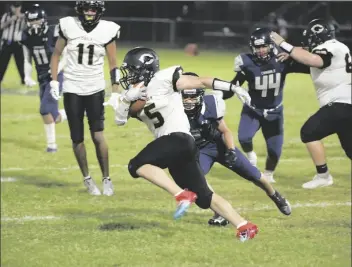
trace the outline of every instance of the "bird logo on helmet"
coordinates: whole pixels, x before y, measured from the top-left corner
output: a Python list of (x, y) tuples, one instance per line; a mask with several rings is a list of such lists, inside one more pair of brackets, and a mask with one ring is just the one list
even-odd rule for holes
[(328, 23), (321, 19), (315, 19), (310, 22), (309, 22), (307, 27), (303, 32), (303, 39), (304, 37), (303, 45), (308, 47), (311, 52), (315, 47), (327, 41), (335, 38), (335, 31), (334, 26)]
[(126, 90), (128, 90), (130, 86), (143, 82), (146, 87), (150, 81), (153, 77), (156, 72), (159, 71), (159, 58), (155, 51), (149, 48), (140, 47), (136, 47), (128, 52), (125, 57), (123, 63), (120, 68), (122, 75), (120, 82), (121, 86)]

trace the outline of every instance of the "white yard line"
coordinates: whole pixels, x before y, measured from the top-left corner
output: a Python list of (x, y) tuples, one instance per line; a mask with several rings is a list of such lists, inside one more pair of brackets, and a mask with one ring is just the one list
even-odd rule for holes
[[(28, 221), (38, 221), (61, 220), (68, 220), (71, 218), (83, 218), (85, 219), (91, 216), (81, 216), (77, 217), (63, 216), (31, 216), (15, 217), (11, 217), (3, 216), (1, 219), (2, 222), (18, 222), (20, 223)], [(332, 203), (326, 202), (319, 202), (315, 203), (297, 203), (292, 205), (292, 209), (299, 208), (321, 208), (326, 207), (347, 206), (351, 206), (351, 202)], [(266, 205), (261, 207), (253, 208), (245, 208), (247, 207), (236, 208), (236, 210), (241, 211), (255, 211), (274, 210), (277, 208), (273, 205)], [(205, 210), (196, 208), (189, 211), (189, 213), (202, 213), (209, 212), (209, 210)], [(112, 218), (115, 215), (108, 216)]]
[[(67, 166), (65, 167), (14, 167), (2, 168), (1, 170), (2, 172), (11, 171), (19, 171), (38, 170), (60, 170), (58, 171), (74, 170), (78, 169), (78, 166)], [(310, 159), (306, 158), (282, 158), (284, 159), (280, 159), (280, 163), (292, 163), (306, 161)], [(346, 160), (346, 157), (329, 157), (329, 161), (337, 161)], [(110, 165), (110, 168), (127, 168), (128, 165), (118, 164), (114, 164)], [(99, 166), (97, 165), (90, 165), (89, 168), (94, 169), (99, 168)], [(260, 162), (264, 162), (266, 158), (259, 158), (258, 161)]]
[(17, 181), (17, 179), (13, 177), (1, 177), (1, 183), (6, 182), (13, 182)]

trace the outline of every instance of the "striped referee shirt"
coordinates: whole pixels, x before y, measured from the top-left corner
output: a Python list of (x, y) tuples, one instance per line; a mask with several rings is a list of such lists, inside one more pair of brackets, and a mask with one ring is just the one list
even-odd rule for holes
[[(26, 26), (25, 20), (24, 16), (20, 18), (16, 18), (16, 20), (11, 21), (11, 23), (4, 28), (2, 30), (1, 39), (10, 42), (17, 42), (21, 41), (22, 37), (22, 33)], [(1, 26), (5, 24), (9, 21), (10, 21), (12, 16), (15, 16), (11, 13), (9, 12), (4, 14), (1, 18)]]

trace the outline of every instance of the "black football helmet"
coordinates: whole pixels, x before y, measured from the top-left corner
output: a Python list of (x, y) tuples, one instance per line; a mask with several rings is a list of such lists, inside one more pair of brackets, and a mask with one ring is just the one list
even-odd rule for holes
[(91, 27), (97, 24), (99, 21), (105, 10), (105, 5), (104, 1), (76, 1), (76, 4), (75, 9), (79, 19), (84, 27)]
[(47, 26), (47, 16), (45, 10), (41, 8), (39, 4), (35, 4), (25, 12), (25, 16), (27, 27), (27, 31), (32, 35), (41, 35), (44, 31)]
[(141, 47), (136, 47), (131, 50), (125, 55), (124, 60), (120, 68), (122, 75), (120, 82), (121, 86), (126, 90), (128, 90), (130, 85), (138, 84), (139, 83), (144, 82), (146, 87), (150, 81), (153, 77), (156, 72), (159, 71), (160, 66), (159, 63), (159, 58), (155, 51), (149, 48)]
[[(253, 55), (257, 59), (261, 61), (269, 61), (273, 56), (274, 58), (274, 50), (275, 46), (273, 41), (271, 40), (270, 35), (271, 31), (267, 28), (257, 28), (251, 35), (249, 45)], [(260, 48), (267, 48), (266, 52), (264, 49), (260, 51)]]
[(334, 26), (321, 19), (314, 19), (309, 23), (307, 27), (303, 32), (303, 45), (308, 47), (311, 52), (316, 46), (317, 46), (327, 41), (335, 38), (335, 30)]
[[(182, 94), (184, 110), (188, 117), (193, 118), (198, 116), (201, 111), (204, 100), (204, 96), (205, 90), (200, 88), (196, 89), (194, 89), (182, 90)], [(182, 75), (187, 75), (198, 76), (197, 74), (190, 72), (186, 72)]]

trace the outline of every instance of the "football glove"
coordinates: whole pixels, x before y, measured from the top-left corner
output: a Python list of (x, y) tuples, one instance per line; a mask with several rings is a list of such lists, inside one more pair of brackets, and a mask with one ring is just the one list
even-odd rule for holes
[(50, 89), (51, 87), (50, 92), (51, 96), (56, 100), (59, 100), (61, 96), (60, 97), (59, 83), (58, 81), (52, 80), (50, 83)]
[(225, 158), (225, 162), (229, 168), (235, 167), (234, 166), (237, 159), (237, 157), (236, 153), (234, 149), (227, 149), (227, 151), (226, 151), (224, 156)]

